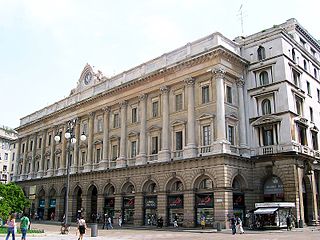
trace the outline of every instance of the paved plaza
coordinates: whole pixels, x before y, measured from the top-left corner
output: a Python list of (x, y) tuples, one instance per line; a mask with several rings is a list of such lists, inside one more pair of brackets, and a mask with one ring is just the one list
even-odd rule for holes
[[(307, 227), (309, 228), (298, 229), (288, 232), (284, 230), (262, 231), (246, 231), (246, 233), (241, 235), (239, 234), (233, 236), (230, 230), (224, 230), (221, 232), (217, 232), (214, 230), (207, 229), (203, 230), (199, 229), (179, 229), (175, 230), (170, 228), (160, 230), (154, 229), (119, 229), (105, 230), (99, 229), (98, 237), (90, 237), (90, 229), (87, 233), (84, 238), (85, 239), (99, 240), (103, 239), (116, 240), (149, 240), (164, 239), (168, 240), (172, 239), (177, 240), (181, 239), (186, 240), (207, 240), (212, 239), (216, 240), (229, 239), (262, 240), (282, 240), (286, 239), (297, 240), (307, 240), (320, 239), (320, 227)], [(76, 232), (76, 228), (72, 227), (69, 235), (61, 235), (59, 232), (59, 226), (55, 225), (33, 224), (33, 228), (41, 229), (45, 229), (45, 234), (37, 235), (33, 236), (29, 234), (28, 240), (66, 240), (77, 239)], [(4, 234), (0, 238), (0, 239), (4, 239)], [(19, 235), (17, 239), (21, 239)]]

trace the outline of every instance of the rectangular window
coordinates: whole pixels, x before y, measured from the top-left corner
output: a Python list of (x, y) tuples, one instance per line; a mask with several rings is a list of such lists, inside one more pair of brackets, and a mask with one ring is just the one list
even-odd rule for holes
[(101, 151), (99, 147), (97, 150), (96, 148), (96, 163), (99, 163), (101, 158)]
[(309, 107), (310, 115), (310, 121), (313, 122), (314, 121), (313, 112), (313, 108), (311, 107)]
[(152, 144), (151, 142), (152, 146), (152, 150), (151, 154), (157, 154), (158, 152), (158, 136), (154, 137), (152, 137)]
[(5, 165), (3, 165), (3, 171), (6, 172), (7, 170), (7, 166)]
[(229, 125), (228, 126), (228, 141), (232, 144), (230, 145), (234, 145), (234, 127)]
[(227, 101), (228, 103), (232, 103), (232, 88), (229, 86), (227, 86), (226, 89)]
[(296, 97), (296, 111), (298, 115), (302, 116), (303, 108), (303, 104), (301, 103), (303, 103), (301, 98), (300, 97)]
[(203, 126), (202, 130), (203, 134), (202, 141), (202, 145), (205, 146), (211, 145), (211, 130), (210, 125), (206, 125), (208, 126)]
[(51, 138), (52, 138), (51, 134), (49, 134), (48, 139), (48, 146), (52, 145), (51, 144)]
[(158, 110), (159, 112), (158, 105), (158, 101), (154, 101), (153, 103), (152, 101), (152, 117), (157, 117), (158, 115)]
[(86, 122), (84, 122), (83, 125), (83, 132), (86, 136), (87, 134), (87, 132), (88, 126)]
[(310, 81), (309, 83), (307, 80), (307, 94), (310, 95), (311, 95)]
[(15, 152), (13, 152), (12, 155), (12, 161), (16, 160), (15, 159)]
[(208, 86), (203, 86), (202, 89), (202, 104), (210, 102), (209, 101), (209, 86), (207, 85)]
[(103, 130), (103, 122), (102, 118), (98, 118), (97, 125), (97, 132), (101, 133)]
[(175, 105), (176, 111), (179, 111), (183, 109), (182, 94), (178, 94), (176, 95), (175, 96)]
[(24, 153), (25, 149), (25, 143), (23, 143), (22, 146), (22, 153)]
[(82, 164), (83, 165), (86, 161), (85, 156), (85, 152), (83, 151), (81, 156)]
[(314, 150), (318, 150), (318, 139), (317, 132), (313, 131), (311, 131), (312, 138), (313, 148)]
[(304, 126), (298, 125), (298, 140), (300, 144), (306, 146), (307, 144), (306, 128)]
[(112, 148), (112, 160), (116, 160), (118, 155), (118, 146), (117, 145), (113, 145)]
[(30, 144), (30, 151), (32, 151), (33, 147), (33, 141), (31, 141)]
[(4, 158), (4, 160), (8, 160), (8, 153), (5, 153)]
[(175, 133), (176, 137), (176, 150), (182, 150), (183, 148), (183, 140), (182, 131), (177, 132)]
[(319, 103), (320, 101), (320, 90), (318, 88), (317, 90), (317, 97)]
[(133, 108), (132, 109), (131, 115), (132, 123), (136, 123), (137, 121), (137, 108), (135, 107)]
[(131, 144), (131, 158), (132, 158), (136, 157), (137, 153), (137, 142), (136, 141), (132, 141)]
[(315, 50), (311, 48), (310, 50), (312, 55), (315, 56), (316, 52)]
[(11, 164), (11, 172), (15, 171), (14, 170), (14, 164)]
[(300, 43), (304, 48), (306, 46), (306, 42), (301, 38), (300, 39)]
[(264, 126), (266, 127), (262, 127), (263, 139), (263, 145), (265, 146), (274, 145), (273, 128), (272, 126)]
[(114, 113), (113, 124), (113, 128), (118, 128), (119, 126), (119, 114), (118, 113)]
[(42, 138), (39, 138), (39, 141), (38, 148), (41, 148), (42, 142)]
[(300, 73), (296, 72), (298, 71), (293, 70), (293, 82), (295, 85), (299, 87), (300, 85)]

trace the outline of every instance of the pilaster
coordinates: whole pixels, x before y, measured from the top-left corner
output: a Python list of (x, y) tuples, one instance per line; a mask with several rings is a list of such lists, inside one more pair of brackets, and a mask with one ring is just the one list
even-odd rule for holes
[(139, 153), (136, 158), (136, 165), (141, 165), (146, 164), (147, 160), (146, 146), (147, 140), (146, 132), (148, 131), (146, 130), (147, 124), (147, 105), (146, 107), (147, 101), (147, 94), (143, 94), (139, 96), (139, 98), (140, 104), (139, 104), (141, 116), (140, 117), (140, 130), (139, 141), (140, 139), (139, 148)]
[(120, 152), (119, 157), (116, 161), (116, 166), (117, 168), (126, 167), (127, 163), (126, 155), (127, 141), (127, 125), (126, 127), (127, 119), (127, 101), (123, 101), (119, 103), (121, 110), (121, 129), (120, 146)]
[(103, 133), (103, 145), (102, 160), (99, 165), (100, 165), (100, 169), (105, 169), (109, 167), (109, 161), (108, 157), (109, 153), (108, 149), (109, 145), (109, 127), (110, 111), (110, 107), (107, 107), (103, 108), (103, 117), (104, 121), (103, 122), (104, 126)]

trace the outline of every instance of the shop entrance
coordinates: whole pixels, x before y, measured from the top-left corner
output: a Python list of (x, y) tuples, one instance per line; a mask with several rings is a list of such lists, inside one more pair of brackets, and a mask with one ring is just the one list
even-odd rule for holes
[(157, 197), (155, 196), (145, 196), (144, 201), (144, 225), (155, 226), (156, 226), (157, 222)]
[(169, 225), (173, 226), (174, 221), (177, 220), (178, 225), (181, 226), (183, 225), (184, 216), (184, 212), (183, 205), (184, 207), (183, 200), (183, 195), (175, 195), (171, 196), (168, 196), (168, 221)]
[(123, 220), (124, 224), (134, 224), (134, 212), (135, 200), (134, 196), (125, 196), (127, 197), (123, 197)]
[(196, 225), (199, 226), (200, 226), (201, 219), (204, 219), (206, 224), (206, 226), (213, 226), (214, 218), (214, 208), (213, 193), (203, 193), (199, 194), (196, 194), (196, 202), (195, 200), (196, 206), (195, 205), (196, 211)]

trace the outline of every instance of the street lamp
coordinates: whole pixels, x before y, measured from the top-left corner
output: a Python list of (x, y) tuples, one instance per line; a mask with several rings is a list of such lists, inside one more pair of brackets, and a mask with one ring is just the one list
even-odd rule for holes
[[(67, 129), (64, 136), (66, 139), (68, 143), (67, 150), (67, 180), (65, 196), (65, 209), (64, 218), (65, 216), (64, 223), (64, 231), (61, 232), (64, 233), (68, 232), (68, 204), (69, 198), (70, 178), (70, 172), (71, 156), (70, 151), (71, 153), (71, 148), (72, 144), (75, 144), (77, 140), (76, 140), (74, 132), (74, 128), (76, 124), (76, 119), (74, 119), (67, 122)], [(54, 139), (57, 143), (60, 142), (61, 138), (59, 134), (57, 134), (54, 138)], [(83, 132), (80, 138), (81, 142), (86, 140), (86, 136)]]

